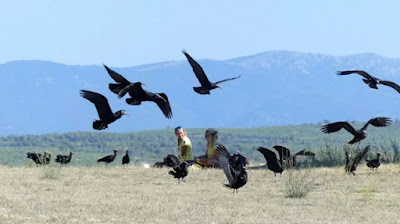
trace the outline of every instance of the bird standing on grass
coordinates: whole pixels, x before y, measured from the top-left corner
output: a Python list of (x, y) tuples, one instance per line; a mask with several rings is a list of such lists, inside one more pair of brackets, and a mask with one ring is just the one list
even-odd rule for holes
[(377, 85), (380, 84), (385, 85), (391, 87), (400, 93), (400, 86), (393, 82), (382, 80), (372, 76), (366, 72), (361, 70), (352, 70), (348, 71), (340, 71), (336, 73), (341, 76), (344, 75), (354, 74), (358, 74), (364, 77), (364, 79), (362, 79), (366, 85), (367, 84), (370, 88), (377, 89), (378, 89)]
[(263, 147), (259, 147), (257, 150), (261, 153), (262, 153), (267, 162), (267, 165), (268, 169), (274, 172), (274, 176), (276, 177), (276, 173), (278, 173), (282, 174), (283, 170), (283, 169), (280, 162), (279, 163), (275, 153), (272, 151), (268, 149)]
[(195, 74), (201, 85), (201, 87), (193, 87), (194, 91), (200, 94), (210, 94), (210, 91), (217, 88), (223, 89), (219, 86), (220, 83), (236, 79), (240, 77), (241, 76), (239, 76), (232, 78), (225, 79), (214, 83), (210, 82), (204, 71), (200, 65), (184, 50), (183, 49), (183, 54), (185, 55)]
[(173, 170), (169, 171), (169, 174), (173, 176), (178, 179), (178, 180), (179, 185), (181, 180), (185, 181), (184, 180), (184, 179), (188, 174), (188, 169), (189, 163), (185, 161), (178, 165), (173, 167)]
[(352, 134), (355, 137), (347, 144), (353, 144), (358, 142), (366, 138), (367, 136), (366, 130), (369, 124), (370, 124), (376, 127), (386, 127), (390, 125), (392, 121), (391, 122), (390, 118), (384, 117), (377, 117), (369, 120), (360, 130), (356, 130), (347, 122), (337, 122), (324, 125), (321, 129), (323, 133), (329, 133), (336, 132), (342, 129), (343, 128)]
[(104, 157), (97, 160), (97, 162), (105, 162), (106, 164), (107, 165), (112, 162), (113, 162), (117, 155), (118, 150), (113, 150), (114, 154), (113, 155), (109, 155)]
[(114, 113), (112, 111), (109, 105), (107, 98), (102, 95), (98, 93), (85, 90), (81, 90), (80, 93), (82, 97), (88, 100), (94, 104), (97, 110), (100, 120), (95, 120), (93, 123), (93, 129), (98, 130), (102, 130), (108, 128), (108, 124), (109, 124), (115, 121), (120, 118), (124, 115), (130, 115), (125, 112), (125, 110), (120, 110)]
[(122, 164), (123, 166), (127, 166), (129, 164), (130, 160), (128, 149), (127, 147), (126, 150), (125, 148), (126, 153), (123, 157), (122, 160)]
[(131, 98), (127, 98), (126, 101), (129, 105), (140, 105), (144, 101), (150, 101), (156, 103), (163, 113), (166, 118), (172, 118), (172, 112), (170, 104), (167, 95), (164, 93), (154, 93), (147, 91), (141, 87), (146, 84), (139, 82), (132, 83), (126, 79), (121, 75), (104, 65), (109, 75), (113, 78), (116, 83), (110, 83), (109, 88), (113, 93), (117, 94), (120, 99), (127, 94), (128, 92)]
[(354, 175), (355, 175), (354, 170), (355, 172), (358, 165), (364, 156), (366, 155), (370, 148), (371, 147), (367, 146), (360, 152), (357, 155), (354, 159), (351, 159), (351, 155), (348, 152), (346, 148), (345, 152), (346, 160), (345, 165), (345, 169), (346, 173), (350, 173)]
[(218, 158), (220, 165), (220, 166), (223, 170), (227, 179), (228, 179), (229, 183), (224, 185), (227, 187), (233, 189), (233, 193), (237, 192), (238, 189), (246, 184), (248, 179), (246, 170), (245, 165), (246, 167), (247, 160), (245, 157), (240, 154), (234, 154), (232, 157), (227, 150), (222, 144), (218, 144), (217, 147)]
[(379, 153), (375, 154), (377, 155), (377, 158), (375, 159), (370, 160), (366, 160), (367, 164), (367, 166), (373, 169), (375, 168), (376, 171), (377, 169), (380, 165), (380, 158), (381, 154)]
[(27, 152), (27, 158), (29, 158), (33, 160), (36, 164), (37, 166), (41, 165), (41, 159), (39, 159), (43, 156), (40, 154), (35, 153)]
[(55, 161), (56, 162), (62, 164), (66, 164), (70, 163), (71, 159), (72, 159), (72, 155), (74, 155), (76, 154), (71, 151), (69, 155), (57, 155)]
[(296, 163), (296, 159), (300, 156), (315, 156), (315, 153), (314, 153), (310, 151), (302, 150), (298, 152), (293, 155), (290, 154), (290, 150), (284, 146), (276, 145), (272, 147), (278, 152), (280, 158), (280, 162), (282, 169), (294, 167)]

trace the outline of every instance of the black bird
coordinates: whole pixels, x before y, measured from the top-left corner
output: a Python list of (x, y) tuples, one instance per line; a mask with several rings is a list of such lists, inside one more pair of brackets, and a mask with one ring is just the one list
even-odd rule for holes
[(29, 158), (33, 160), (36, 164), (37, 166), (40, 165), (41, 165), (41, 159), (42, 155), (40, 154), (35, 153), (27, 152), (27, 158)]
[(391, 122), (390, 118), (384, 117), (377, 117), (369, 120), (360, 130), (356, 130), (347, 122), (337, 122), (324, 125), (321, 129), (323, 133), (329, 133), (336, 132), (343, 128), (349, 132), (355, 137), (347, 144), (353, 144), (362, 140), (366, 138), (367, 136), (366, 130), (369, 124), (370, 124), (377, 127), (385, 127), (390, 125), (392, 121)]
[(302, 156), (315, 156), (315, 153), (314, 153), (310, 151), (302, 150), (298, 152), (293, 155), (290, 154), (290, 150), (284, 146), (276, 145), (272, 147), (278, 152), (281, 166), (283, 169), (288, 168), (294, 167), (295, 166), (297, 157)]
[(195, 74), (201, 85), (201, 87), (193, 87), (194, 91), (200, 94), (210, 94), (210, 90), (217, 89), (215, 88), (219, 88), (223, 89), (218, 85), (221, 83), (227, 81), (233, 80), (238, 78), (241, 76), (239, 76), (232, 78), (225, 79), (214, 83), (210, 82), (201, 66), (184, 50), (183, 49), (183, 54), (185, 55), (189, 62)]
[(154, 93), (147, 91), (141, 87), (146, 84), (139, 82), (132, 83), (126, 79), (121, 75), (104, 65), (109, 75), (113, 78), (116, 83), (110, 83), (109, 88), (113, 93), (117, 94), (120, 99), (128, 92), (131, 98), (126, 98), (126, 102), (131, 105), (140, 105), (144, 101), (151, 101), (156, 103), (163, 113), (166, 118), (172, 118), (172, 112), (170, 104), (167, 95), (164, 93)]
[(370, 148), (371, 147), (367, 146), (360, 152), (357, 155), (353, 160), (351, 160), (351, 156), (346, 149), (345, 152), (346, 160), (345, 165), (345, 169), (346, 173), (351, 173), (354, 175), (355, 175), (354, 171), (355, 171), (358, 165), (364, 156), (366, 155)]
[(129, 85), (128, 85), (120, 91), (118, 92), (118, 96), (119, 98), (123, 97), (127, 92), (132, 97), (126, 99), (126, 102), (131, 105), (139, 105), (144, 101), (151, 101), (156, 103), (163, 113), (166, 118), (170, 119), (172, 116), (172, 112), (168, 98), (165, 93), (154, 93), (147, 91), (142, 88), (143, 83), (137, 82)]
[(375, 159), (370, 160), (366, 160), (367, 164), (367, 166), (373, 169), (375, 168), (376, 170), (380, 165), (380, 158), (381, 154), (379, 153), (375, 154), (377, 155), (377, 158)]
[(108, 124), (112, 123), (118, 119), (123, 115), (129, 115), (124, 111), (126, 110), (120, 110), (114, 113), (112, 111), (109, 105), (107, 98), (102, 95), (98, 93), (85, 90), (81, 90), (80, 94), (84, 98), (88, 100), (94, 104), (97, 110), (100, 120), (95, 120), (93, 123), (93, 129), (98, 130), (102, 130), (108, 128)]
[(47, 165), (49, 164), (51, 159), (52, 153), (50, 152), (45, 151), (43, 154), (44, 155), (38, 154), (38, 158), (41, 165)]
[(106, 164), (107, 165), (112, 162), (113, 162), (115, 158), (117, 155), (118, 150), (113, 150), (114, 154), (113, 155), (109, 155), (104, 157), (97, 160), (97, 162), (105, 162)]
[[(222, 144), (218, 144), (217, 146), (218, 160), (220, 164), (220, 166), (223, 170), (229, 182), (229, 184), (225, 184), (225, 186), (235, 190), (232, 192), (237, 192), (238, 189), (246, 184), (248, 179), (247, 174), (245, 167), (247, 162), (246, 163), (246, 158), (240, 154), (234, 154), (232, 157), (227, 150)], [(231, 158), (234, 157), (236, 158)]]
[(72, 155), (76, 154), (71, 151), (69, 155), (57, 155), (55, 161), (56, 162), (62, 164), (66, 164), (70, 163), (72, 156)]
[(180, 181), (184, 179), (188, 174), (188, 169), (189, 163), (185, 161), (178, 165), (173, 167), (173, 170), (169, 171), (169, 174), (173, 176), (178, 179), (178, 183), (180, 184)]
[(156, 162), (154, 165), (154, 167), (161, 168), (165, 166), (172, 167), (178, 166), (180, 164), (179, 160), (175, 155), (171, 154), (168, 155), (164, 157), (162, 162)]
[(125, 149), (126, 153), (124, 157), (123, 155), (122, 161), (122, 165), (127, 166), (125, 165), (129, 164), (130, 160), (128, 149), (128, 148)]
[(354, 74), (358, 74), (364, 77), (364, 79), (362, 79), (369, 87), (374, 89), (378, 89), (377, 85), (380, 84), (388, 86), (393, 88), (400, 93), (400, 86), (393, 82), (382, 80), (379, 79), (370, 75), (366, 72), (361, 70), (351, 70), (349, 71), (340, 71), (336, 73), (339, 75), (345, 75)]
[(262, 153), (266, 160), (268, 169), (269, 169), (274, 172), (275, 177), (277, 172), (278, 173), (282, 174), (283, 170), (281, 163), (279, 163), (275, 153), (268, 149), (263, 147), (260, 147), (256, 149), (261, 153)]

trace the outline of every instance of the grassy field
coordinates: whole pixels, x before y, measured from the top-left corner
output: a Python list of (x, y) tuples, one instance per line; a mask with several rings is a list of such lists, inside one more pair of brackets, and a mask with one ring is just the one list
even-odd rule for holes
[(226, 180), (222, 170), (215, 169), (199, 170), (191, 170), (186, 181), (180, 184), (169, 175), (167, 167), (162, 169), (134, 167), (45, 167), (0, 167), (1, 190), (0, 195), (0, 223), (398, 223), (400, 219), (400, 165), (382, 165), (376, 173), (371, 171), (362, 163), (355, 176), (345, 174), (343, 168), (316, 168), (292, 171), (292, 177), (297, 175), (304, 176), (307, 172), (306, 181), (311, 184), (309, 193), (304, 198), (290, 198), (286, 196), (285, 185), (289, 177), (289, 172), (284, 172), (281, 177), (274, 177), (273, 173), (264, 169), (249, 171), (249, 182), (234, 195), (230, 189), (223, 187)]

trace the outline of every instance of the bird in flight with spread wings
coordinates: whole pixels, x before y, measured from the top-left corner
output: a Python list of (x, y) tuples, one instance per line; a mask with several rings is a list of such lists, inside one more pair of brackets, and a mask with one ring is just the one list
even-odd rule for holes
[(93, 122), (93, 129), (98, 130), (102, 130), (108, 128), (108, 124), (109, 124), (119, 119), (124, 115), (130, 115), (125, 112), (125, 110), (120, 110), (114, 113), (112, 111), (109, 105), (107, 98), (102, 95), (98, 93), (86, 90), (80, 90), (80, 95), (94, 104), (97, 110), (100, 119)]
[(236, 79), (240, 77), (240, 76), (235, 77), (222, 80), (218, 81), (214, 83), (209, 81), (209, 80), (201, 66), (184, 50), (183, 49), (183, 54), (185, 55), (195, 74), (201, 85), (201, 87), (193, 87), (194, 91), (200, 94), (210, 94), (210, 91), (217, 88), (223, 89), (219, 86), (220, 83)]
[(143, 83), (139, 82), (132, 83), (119, 74), (105, 65), (104, 65), (109, 75), (113, 78), (116, 83), (110, 83), (109, 88), (113, 93), (117, 94), (120, 99), (128, 92), (131, 98), (126, 98), (126, 102), (131, 105), (140, 105), (144, 101), (151, 101), (157, 104), (157, 105), (161, 110), (166, 118), (172, 118), (172, 112), (170, 104), (167, 95), (164, 93), (153, 93), (143, 89), (142, 86), (143, 85), (147, 86)]
[(384, 117), (378, 117), (370, 119), (360, 130), (355, 130), (353, 126), (352, 126), (347, 122), (341, 121), (343, 122), (337, 122), (324, 125), (321, 127), (322, 132), (327, 133), (337, 132), (343, 128), (353, 135), (355, 137), (347, 144), (353, 144), (358, 142), (366, 138), (367, 136), (366, 130), (369, 124), (370, 124), (376, 127), (384, 127), (388, 126), (392, 123), (391, 122), (390, 118)]
[(344, 75), (354, 74), (358, 74), (364, 77), (362, 80), (363, 80), (365, 84), (367, 84), (370, 88), (377, 89), (378, 89), (377, 85), (380, 84), (385, 85), (391, 87), (400, 93), (400, 86), (393, 82), (389, 81), (381, 80), (373, 76), (372, 76), (366, 72), (361, 70), (351, 70), (347, 71), (340, 71), (336, 73), (341, 76)]

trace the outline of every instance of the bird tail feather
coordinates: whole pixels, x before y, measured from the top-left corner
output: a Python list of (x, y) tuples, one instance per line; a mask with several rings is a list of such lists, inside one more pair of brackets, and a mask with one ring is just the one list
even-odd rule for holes
[(205, 90), (201, 87), (193, 87), (194, 91), (200, 94), (210, 94), (210, 92)]
[(107, 128), (107, 123), (106, 125), (103, 121), (99, 120), (95, 120), (93, 123), (93, 128), (96, 130), (101, 130)]
[(177, 173), (173, 171), (169, 171), (169, 174), (174, 176), (175, 178)]

